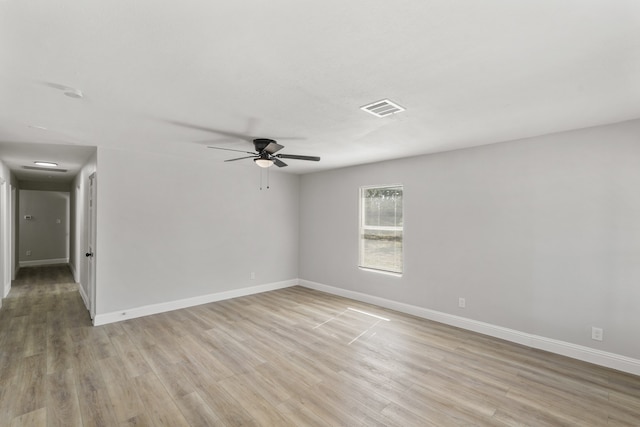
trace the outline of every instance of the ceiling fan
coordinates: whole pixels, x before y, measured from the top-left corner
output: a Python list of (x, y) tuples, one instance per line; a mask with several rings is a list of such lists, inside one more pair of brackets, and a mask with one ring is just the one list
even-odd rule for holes
[(274, 164), (278, 167), (285, 167), (288, 165), (280, 159), (291, 159), (311, 161), (319, 161), (321, 157), (313, 156), (308, 156), (288, 154), (274, 154), (284, 148), (284, 146), (279, 144), (274, 140), (265, 138), (257, 138), (252, 141), (255, 148), (255, 152), (244, 151), (218, 147), (209, 146), (208, 148), (220, 150), (231, 151), (243, 153), (251, 155), (242, 157), (225, 160), (225, 162), (228, 162), (252, 158), (259, 167), (266, 168), (273, 166)]

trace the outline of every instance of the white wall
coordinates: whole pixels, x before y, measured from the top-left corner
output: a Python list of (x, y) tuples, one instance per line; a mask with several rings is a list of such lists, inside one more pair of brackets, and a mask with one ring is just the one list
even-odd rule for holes
[[(96, 269), (97, 273), (97, 315), (271, 283), (296, 279), (298, 271), (298, 238), (299, 176), (271, 172), (271, 189), (259, 191), (259, 169), (252, 164), (231, 164), (210, 160), (197, 161), (146, 153), (99, 148)], [(251, 272), (256, 272), (255, 280), (250, 279)]]
[[(21, 266), (32, 265), (43, 265), (57, 263), (67, 263), (69, 256), (69, 211), (70, 205), (68, 192), (27, 190), (21, 189), (18, 196), (19, 200), (19, 211), (18, 220), (20, 228), (18, 247), (19, 247), (19, 261)], [(25, 219), (25, 216), (31, 216), (31, 219)], [(31, 255), (26, 255), (28, 250)]]
[[(640, 360), (640, 120), (475, 148), (306, 175), (301, 180), (300, 279), (458, 316)], [(405, 246), (404, 253), (405, 273), (401, 278), (358, 270), (358, 188), (363, 185), (404, 183)], [(591, 341), (591, 326), (604, 328), (604, 342)], [(466, 298), (467, 309), (457, 308), (459, 296)]]

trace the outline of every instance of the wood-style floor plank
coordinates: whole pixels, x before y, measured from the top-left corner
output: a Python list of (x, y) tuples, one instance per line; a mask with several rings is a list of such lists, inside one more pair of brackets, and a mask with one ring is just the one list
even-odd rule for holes
[(0, 310), (0, 426), (121, 426), (404, 426), (640, 426), (640, 377), (634, 376), (313, 290), (296, 287), (198, 306), (93, 328), (78, 291), (66, 266), (22, 268)]
[(46, 390), (46, 402), (48, 427), (79, 427), (83, 426), (79, 405), (76, 386), (72, 369), (60, 370), (47, 375)]
[(47, 412), (45, 408), (40, 408), (40, 409), (30, 412), (15, 418), (11, 421), (10, 427), (47, 427)]
[(133, 380), (127, 377), (126, 372), (120, 357), (111, 357), (99, 361), (98, 366), (103, 377), (110, 401), (113, 406), (113, 411), (118, 422), (123, 422), (145, 411), (138, 394), (136, 385)]
[(147, 414), (155, 426), (178, 427), (188, 427), (189, 424), (175, 402), (163, 386), (161, 382), (155, 374), (151, 372), (144, 375), (139, 376), (134, 379), (137, 385), (138, 392), (146, 410)]

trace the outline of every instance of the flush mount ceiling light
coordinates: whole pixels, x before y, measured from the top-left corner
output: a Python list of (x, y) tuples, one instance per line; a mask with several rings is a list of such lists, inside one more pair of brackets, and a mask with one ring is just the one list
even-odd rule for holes
[(44, 161), (35, 161), (34, 164), (45, 167), (57, 167), (58, 165), (57, 163)]
[(406, 110), (399, 105), (387, 99), (384, 99), (361, 107), (360, 108), (364, 111), (369, 113), (377, 117), (384, 117), (401, 112)]

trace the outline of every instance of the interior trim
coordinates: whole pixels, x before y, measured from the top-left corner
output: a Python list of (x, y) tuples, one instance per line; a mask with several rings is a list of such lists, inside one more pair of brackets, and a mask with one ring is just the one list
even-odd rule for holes
[(139, 317), (171, 311), (184, 308), (250, 295), (294, 286), (298, 284), (297, 278), (284, 281), (276, 282), (233, 290), (226, 291), (205, 295), (138, 307), (125, 309), (115, 312), (97, 314), (93, 320), (94, 326), (102, 325)]
[(532, 334), (437, 311), (344, 289), (300, 279), (299, 285), (308, 288), (372, 304), (441, 323), (490, 336), (583, 361), (640, 376), (640, 360), (621, 355)]
[(61, 264), (69, 264), (69, 258), (60, 258), (58, 259), (51, 259), (35, 260), (23, 261), (19, 261), (19, 267), (38, 266), (52, 265)]

